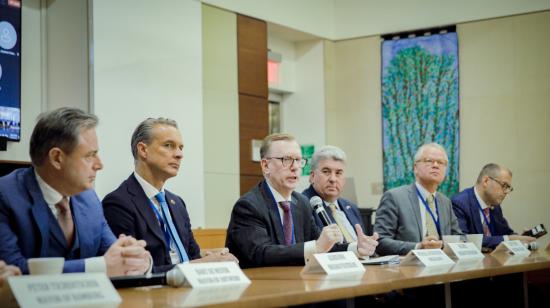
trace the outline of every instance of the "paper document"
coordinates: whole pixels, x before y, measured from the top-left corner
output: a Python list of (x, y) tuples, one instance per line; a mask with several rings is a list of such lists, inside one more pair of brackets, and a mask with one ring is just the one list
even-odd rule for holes
[(398, 264), (400, 263), (400, 259), (399, 255), (389, 255), (381, 257), (365, 259), (360, 259), (360, 262), (364, 265), (371, 265), (392, 264)]

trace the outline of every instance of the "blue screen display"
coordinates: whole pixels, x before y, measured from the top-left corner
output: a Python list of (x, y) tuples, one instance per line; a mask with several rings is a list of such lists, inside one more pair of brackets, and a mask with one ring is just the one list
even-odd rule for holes
[(21, 0), (0, 0), (0, 138), (16, 141), (20, 141), (21, 103)]

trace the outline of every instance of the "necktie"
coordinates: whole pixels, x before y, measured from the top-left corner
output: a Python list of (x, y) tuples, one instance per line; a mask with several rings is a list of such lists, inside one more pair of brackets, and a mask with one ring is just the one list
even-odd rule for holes
[(351, 235), (345, 226), (345, 222), (341, 220), (343, 219), (339, 214), (335, 203), (330, 203), (329, 206), (331, 210), (333, 218), (334, 218), (340, 230), (343, 235), (346, 242), (350, 243), (354, 241), (353, 237)]
[(64, 234), (67, 241), (68, 247), (71, 247), (72, 245), (74, 234), (74, 224), (71, 212), (69, 201), (67, 197), (63, 197), (61, 201), (56, 204), (55, 205), (58, 210), (58, 214), (57, 219), (60, 226)]
[[(432, 217), (429, 213), (426, 213), (426, 227), (427, 235), (434, 235), (437, 237), (439, 237), (434, 219)], [(436, 215), (437, 215), (434, 198), (432, 194), (429, 194), (426, 201), (430, 210), (434, 216), (435, 219), (437, 219)]]
[[(485, 236), (491, 236), (491, 233), (489, 227), (485, 221), (483, 221), (483, 231)], [(483, 213), (489, 223), (490, 223), (490, 208), (488, 207), (484, 209), (483, 208)]]
[(159, 203), (162, 212), (165, 220), (165, 222), (168, 226), (171, 238), (174, 242), (176, 248), (182, 262), (188, 262), (189, 258), (187, 254), (179, 236), (176, 229), (166, 202), (164, 192), (159, 192), (155, 197)]
[(291, 205), (289, 201), (282, 201), (281, 200), (280, 205), (283, 210), (284, 214), (283, 215), (283, 228), (285, 243), (287, 246), (292, 244), (293, 235), (292, 232), (292, 224), (293, 224), (290, 206)]

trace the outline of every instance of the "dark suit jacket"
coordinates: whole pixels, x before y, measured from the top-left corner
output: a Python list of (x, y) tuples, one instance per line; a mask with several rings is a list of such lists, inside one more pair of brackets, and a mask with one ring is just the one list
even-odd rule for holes
[[(457, 194), (452, 198), (453, 210), (459, 222), (460, 227), (464, 233), (471, 234), (483, 234), (483, 228), (480, 215), (480, 206), (475, 195), (473, 187), (470, 187)], [(490, 211), (490, 226), (491, 236), (484, 236), (482, 246), (491, 248), (495, 248), (499, 243), (503, 241), (503, 235), (515, 234), (504, 217), (500, 205), (493, 207)]]
[[(53, 216), (43, 196), (36, 179), (33, 167), (16, 170), (0, 179), (0, 256), (6, 263), (18, 266), (24, 273), (28, 273), (27, 259), (47, 256), (51, 257), (56, 256), (52, 251), (52, 229), (60, 227), (51, 224)], [(100, 201), (93, 190), (87, 190), (70, 198), (76, 239), (79, 243), (78, 259), (66, 260), (64, 266), (63, 272), (83, 272), (85, 268), (84, 258), (102, 256), (116, 239), (104, 219)], [(57, 257), (67, 257), (61, 255)]]
[[(353, 228), (357, 224), (359, 224), (366, 235), (366, 230), (364, 226), (363, 221), (360, 214), (357, 206), (351, 202), (347, 200), (342, 198), (338, 198), (338, 204), (340, 205), (340, 209), (344, 212), (348, 220)], [(315, 190), (311, 184), (307, 189), (302, 192), (309, 200), (314, 196), (320, 196)], [(335, 222), (335, 220), (332, 214), (332, 210), (328, 206), (327, 204), (323, 203), (325, 210), (332, 221)], [(315, 222), (319, 228), (323, 228), (323, 225), (321, 221), (317, 216), (318, 215), (313, 214)]]
[[(374, 227), (374, 231), (379, 233), (380, 238), (378, 241), (377, 252), (381, 255), (390, 255), (394, 254), (405, 255), (417, 245), (424, 237), (422, 233), (423, 229), (418, 197), (416, 190), (415, 183), (402, 186), (386, 191), (382, 197), (376, 213), (376, 219)], [(436, 199), (439, 210), (439, 219), (441, 231), (441, 235), (460, 235), (462, 234), (456, 218), (452, 210), (451, 202), (446, 196), (441, 193), (436, 193)]]
[[(301, 194), (296, 192), (292, 193), (291, 209), (294, 228), (295, 245), (284, 246), (284, 233), (278, 208), (265, 180), (260, 183), (240, 198), (234, 206), (227, 232), (226, 245), (233, 254), (237, 257), (242, 268), (267, 266), (300, 265), (304, 265), (304, 242), (317, 239), (320, 232), (313, 219), (308, 200)], [(334, 247), (333, 251), (345, 250), (348, 244), (341, 244)]]
[[(139, 239), (145, 240), (147, 244), (146, 248), (151, 254), (154, 263), (153, 272), (159, 272), (166, 271), (172, 268), (170, 257), (167, 251), (167, 244), (162, 230), (146, 195), (139, 183), (133, 174), (115, 190), (107, 195), (102, 201), (106, 218), (111, 228), (116, 235), (123, 233)], [(200, 258), (200, 249), (193, 236), (189, 216), (184, 201), (176, 195), (166, 190), (165, 191), (166, 197), (170, 210), (171, 215), (183, 245), (190, 259), (190, 260)]]

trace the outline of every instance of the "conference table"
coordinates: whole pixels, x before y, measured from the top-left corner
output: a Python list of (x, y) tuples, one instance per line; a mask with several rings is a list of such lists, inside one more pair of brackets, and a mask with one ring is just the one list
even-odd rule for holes
[[(483, 259), (475, 261), (456, 261), (455, 265), (428, 267), (413, 265), (388, 264), (384, 265), (368, 265), (365, 272), (358, 275), (333, 276), (321, 274), (303, 274), (301, 266), (253, 268), (243, 270), (247, 277), (252, 281), (250, 285), (242, 287), (228, 287), (213, 289), (174, 288), (165, 286), (145, 287), (118, 290), (122, 300), (120, 307), (206, 307), (210, 306), (227, 307), (266, 307), (295, 305), (386, 293), (398, 289), (404, 289), (441, 284), (447, 286), (451, 283), (465, 280), (550, 269), (550, 250), (538, 250), (525, 257), (514, 256), (504, 253), (493, 255), (485, 254)], [(446, 305), (450, 304), (450, 288), (445, 287)]]

